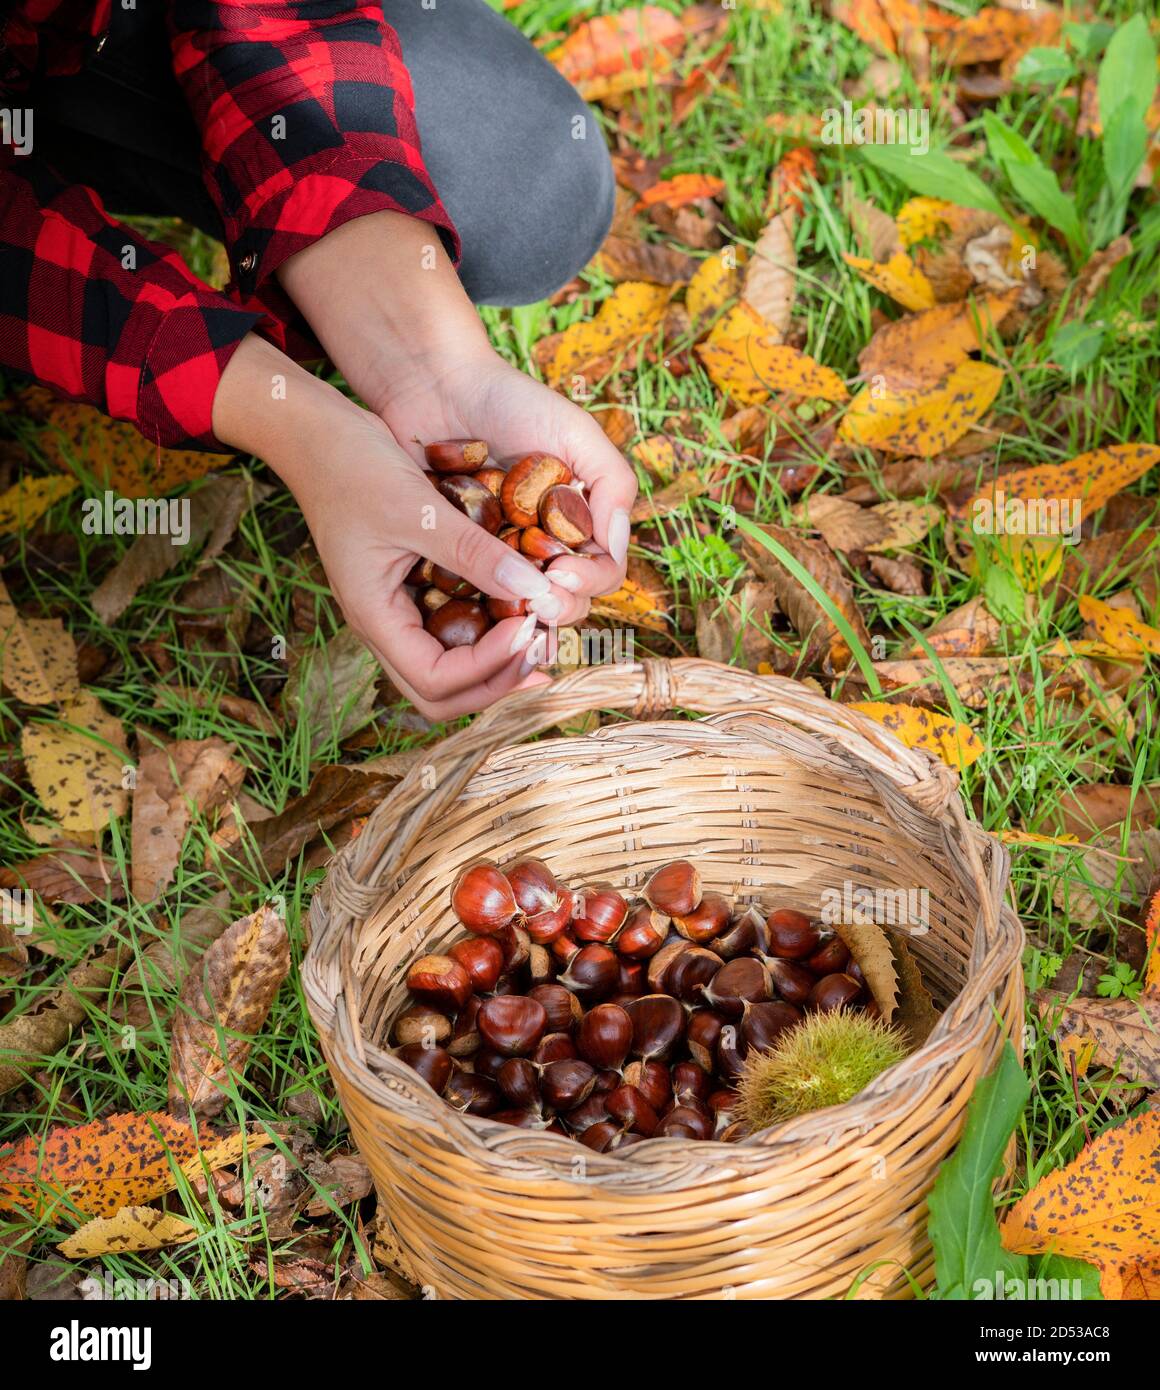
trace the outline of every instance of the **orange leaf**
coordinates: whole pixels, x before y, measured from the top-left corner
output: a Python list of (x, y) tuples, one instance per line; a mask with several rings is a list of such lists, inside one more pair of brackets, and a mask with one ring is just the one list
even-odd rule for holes
[(883, 53), (894, 54), (897, 50), (894, 35), (886, 19), (878, 0), (834, 0), (830, 11), (833, 18), (843, 24), (867, 44)]
[(1080, 455), (1066, 463), (1038, 465), (1010, 473), (983, 488), (960, 508), (951, 509), (963, 515), (972, 516), (977, 506), (985, 501), (994, 505), (997, 493), (1007, 501), (1014, 499), (1074, 499), (1082, 502), (1085, 513), (1090, 515), (1132, 482), (1144, 475), (1160, 461), (1160, 445), (1136, 443), (1106, 446)]
[(773, 171), (767, 217), (787, 209), (795, 215), (801, 215), (804, 210), (801, 193), (816, 176), (817, 170), (816, 157), (808, 147), (802, 146), (789, 150), (782, 158)]
[(1147, 958), (1144, 980), (1145, 993), (1160, 997), (1160, 888), (1151, 899), (1144, 924)]
[(657, 183), (643, 193), (637, 205), (637, 210), (662, 205), (672, 208), (677, 208), (704, 198), (714, 198), (724, 191), (725, 182), (717, 176), (698, 174), (681, 174)]
[(886, 263), (878, 263), (846, 253), (843, 258), (865, 281), (907, 309), (914, 311), (932, 309), (936, 302), (933, 288), (925, 275), (905, 253), (898, 252)]
[(660, 6), (646, 5), (640, 8), (597, 17), (582, 24), (551, 54), (551, 60), (564, 77), (580, 90), (581, 95), (588, 101), (598, 101), (606, 96), (647, 86), (658, 73), (667, 71), (686, 42), (686, 31), (677, 18)]
[(1160, 654), (1160, 631), (1142, 622), (1129, 612), (1083, 594), (1078, 601), (1079, 612), (1085, 621), (1092, 624), (1098, 638), (1118, 655), (1138, 657), (1144, 653)]
[(927, 391), (897, 390), (867, 386), (854, 398), (839, 428), (839, 437), (850, 443), (879, 448), (889, 453), (934, 456), (965, 435), (993, 403), (1002, 382), (1002, 370), (987, 363), (969, 359), (961, 363), (938, 387)]

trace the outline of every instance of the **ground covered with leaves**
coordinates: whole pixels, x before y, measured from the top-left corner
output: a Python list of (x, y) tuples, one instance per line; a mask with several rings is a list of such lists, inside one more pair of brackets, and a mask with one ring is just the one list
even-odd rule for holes
[[(940, 1292), (970, 1291), (973, 1262), (1018, 1276), (1021, 1261), (1072, 1258), (1091, 1296), (1160, 1297), (1160, 1205), (1142, 1180), (1158, 1144), (1160, 970), (1151, 952), (1160, 916), (1160, 756), (1154, 659), (1160, 654), (1160, 555), (1157, 545), (1157, 26), (1126, 0), (1035, 7), (914, 0), (740, 0), (735, 7), (524, 0), (508, 13), (599, 109), (621, 189), (612, 233), (593, 264), (547, 303), (483, 314), (500, 352), (592, 410), (641, 477), (627, 586), (594, 606), (593, 624), (633, 631), (637, 654), (696, 654), (810, 682), (956, 767), (972, 815), (1012, 849), (1014, 899), (1028, 931), (1025, 1082), (1005, 1065), (989, 1084), (1019, 1143), (1019, 1169), (997, 1215), (976, 1177), (1001, 1159), (978, 1133), (931, 1206), (935, 1234), (970, 1218), (979, 1248), (942, 1257)], [(348, 841), (424, 748), (448, 733), (405, 706), (340, 621), (294, 501), (255, 460), (153, 451), (131, 431), (12, 382), (0, 415), (0, 624), (5, 629), (0, 727), (0, 1295), (77, 1298), (103, 1277), (180, 1279), (197, 1298), (407, 1296), (375, 1257), (369, 1176), (349, 1143), (298, 985), (305, 904), (335, 849)], [(109, 490), (126, 499), (189, 498), (190, 545), (94, 524), (82, 503)], [(220, 248), (178, 224), (148, 224), (219, 281)], [(1103, 1194), (1102, 1225), (1068, 1226), (1075, 1185)], [(1131, 1238), (1106, 1236), (1129, 1206)]]

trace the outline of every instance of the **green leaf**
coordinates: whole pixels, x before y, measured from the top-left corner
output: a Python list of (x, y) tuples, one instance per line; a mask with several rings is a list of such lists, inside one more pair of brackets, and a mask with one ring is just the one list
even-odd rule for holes
[(1054, 1280), (1060, 1285), (1076, 1282), (1080, 1287), (1080, 1299), (1090, 1301), (1103, 1301), (1103, 1296), (1100, 1287), (1100, 1272), (1095, 1266), (1077, 1258), (1052, 1254), (1040, 1257), (1037, 1261), (1033, 1279), (1038, 1280)]
[(1100, 66), (1097, 79), (1097, 92), (1101, 126), (1107, 129), (1120, 105), (1131, 104), (1143, 115), (1151, 103), (1156, 88), (1156, 52), (1145, 15), (1138, 13), (1117, 29), (1112, 37)]
[(968, 1107), (965, 1127), (952, 1156), (944, 1161), (928, 1201), (930, 1238), (934, 1249), (937, 1284), (940, 1298), (962, 1300), (979, 1295), (982, 1280), (994, 1295), (995, 1278), (1026, 1280), (1027, 1258), (1003, 1250), (995, 1213), (993, 1186), (1001, 1170), (1004, 1151), (1029, 1096), (1029, 1087), (1009, 1040), (1004, 1045), (996, 1069), (978, 1083)]
[(878, 169), (896, 179), (915, 193), (947, 201), (959, 206), (979, 208), (1006, 218), (1004, 210), (996, 197), (981, 179), (949, 156), (939, 151), (913, 152), (910, 146), (890, 145), (863, 145), (856, 147), (861, 156)]
[(987, 110), (984, 114), (984, 125), (990, 154), (1000, 166), (1022, 200), (1050, 226), (1058, 227), (1076, 255), (1086, 255), (1086, 241), (1073, 200), (1064, 194), (1053, 170), (1044, 165), (1030, 145), (1018, 133)]
[(1072, 45), (1081, 59), (1089, 59), (1103, 51), (1115, 31), (1112, 24), (1102, 21), (1089, 23), (1066, 22), (1063, 27), (1064, 35)]
[(1117, 206), (1125, 205), (1131, 194), (1137, 174), (1147, 154), (1149, 136), (1144, 118), (1146, 110), (1129, 101), (1119, 105), (1102, 131), (1102, 153), (1105, 172), (1112, 197)]
[(1070, 79), (1075, 71), (1070, 55), (1060, 48), (1036, 47), (1024, 54), (1017, 66), (1015, 74), (1016, 81), (1023, 85), (1040, 84), (1051, 86), (1058, 85)]
[(1097, 358), (1104, 340), (1104, 329), (1076, 320), (1064, 324), (1055, 334), (1051, 342), (1050, 352), (1052, 360), (1073, 377)]

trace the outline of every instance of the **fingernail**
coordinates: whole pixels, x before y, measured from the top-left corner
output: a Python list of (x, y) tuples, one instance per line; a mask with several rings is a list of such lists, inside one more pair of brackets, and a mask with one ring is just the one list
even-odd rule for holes
[(550, 593), (547, 595), (529, 600), (529, 610), (543, 622), (553, 622), (557, 620), (563, 611), (563, 600)]
[(622, 565), (626, 561), (630, 535), (630, 523), (628, 513), (622, 509), (618, 509), (613, 512), (608, 525), (608, 549), (611, 557), (617, 565)]
[(544, 636), (541, 634), (536, 637), (528, 648), (520, 667), (520, 676), (523, 677), (531, 673), (544, 659)]
[(565, 570), (548, 570), (548, 578), (552, 584), (571, 592), (577, 592), (581, 588), (582, 582), (579, 576)]
[(536, 613), (530, 613), (524, 620), (512, 641), (509, 654), (514, 655), (525, 648), (531, 640), (537, 624)]
[(501, 560), (496, 570), (496, 580), (501, 587), (522, 598), (531, 599), (550, 593), (550, 584), (548, 578), (526, 561), (513, 553)]

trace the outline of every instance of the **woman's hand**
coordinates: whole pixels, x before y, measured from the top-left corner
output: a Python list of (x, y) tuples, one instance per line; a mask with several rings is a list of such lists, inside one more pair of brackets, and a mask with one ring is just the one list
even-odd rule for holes
[[(442, 497), (412, 457), (398, 446), (383, 422), (290, 362), (272, 346), (252, 336), (244, 340), (226, 368), (214, 402), (214, 432), (224, 442), (260, 456), (284, 479), (300, 504), (335, 595), (349, 624), (375, 653), (397, 686), (429, 719), (442, 720), (482, 709), (515, 687), (547, 680), (533, 671), (538, 652), (527, 653), (535, 634), (536, 618), (506, 620), (491, 628), (476, 646), (446, 650), (423, 629), (420, 614), (403, 587), (405, 576), (420, 554), (457, 573), (485, 594), (543, 604), (553, 595), (547, 578), (523, 557), (473, 523)], [(270, 383), (279, 376), (284, 382), (284, 397), (271, 393)]]

